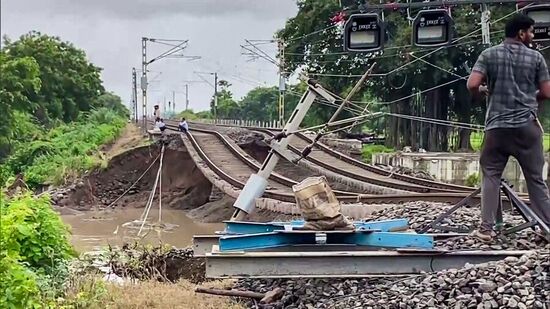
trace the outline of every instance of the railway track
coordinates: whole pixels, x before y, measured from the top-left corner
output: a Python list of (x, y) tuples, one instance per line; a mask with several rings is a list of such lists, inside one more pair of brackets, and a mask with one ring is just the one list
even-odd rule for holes
[[(219, 177), (239, 190), (243, 188), (249, 176), (257, 171), (258, 167), (250, 157), (245, 160), (242, 160), (248, 156), (240, 151), (238, 146), (218, 132), (197, 128), (192, 128), (193, 133), (189, 132), (186, 135), (195, 150), (208, 167)], [(340, 191), (334, 191), (340, 201), (344, 203), (353, 204), (357, 203), (372, 204), (378, 204), (399, 203), (415, 201), (424, 201), (456, 203), (466, 197), (470, 193), (466, 192), (438, 192), (424, 193), (392, 194), (379, 195), (367, 194), (362, 194)], [(268, 187), (264, 193), (263, 197), (285, 202), (294, 203), (295, 199), (290, 187), (297, 182), (277, 174), (273, 174), (268, 181)], [(172, 130), (177, 130), (177, 126), (167, 122), (167, 127)], [(479, 198), (474, 199), (479, 203)]]
[[(314, 148), (307, 158), (304, 159), (313, 164), (338, 175), (341, 175), (364, 183), (381, 187), (404, 191), (422, 193), (428, 193), (447, 192), (451, 193), (472, 192), (474, 188), (461, 186), (449, 185), (432, 181), (423, 181), (423, 179), (407, 176), (409, 178), (397, 178), (404, 175), (396, 175), (377, 167), (359, 161), (333, 150), (327, 146), (319, 143), (318, 147)], [(301, 134), (297, 134), (295, 137), (291, 138), (288, 149), (296, 154), (300, 154), (301, 150), (312, 142), (309, 138)], [(275, 134), (272, 130), (264, 129), (252, 128), (250, 129), (273, 137)], [(205, 130), (205, 125), (193, 123), (193, 129), (198, 130)]]
[[(372, 175), (380, 175), (394, 180), (398, 183), (414, 184), (428, 188), (434, 191), (441, 190), (438, 192), (472, 192), (476, 188), (428, 180), (411, 176), (393, 173), (381, 168), (361, 161), (348, 156), (333, 149), (322, 143), (316, 143), (318, 152), (312, 151), (313, 156), (312, 159), (316, 160), (315, 156), (319, 156), (320, 160), (331, 160), (328, 162), (337, 162), (337, 167), (341, 170), (348, 171), (352, 174), (368, 173)], [(301, 133), (296, 133), (297, 138), (290, 142), (294, 149), (293, 152), (299, 151), (311, 143), (312, 139)], [(265, 133), (271, 136), (275, 135), (274, 130), (260, 129), (253, 129)]]

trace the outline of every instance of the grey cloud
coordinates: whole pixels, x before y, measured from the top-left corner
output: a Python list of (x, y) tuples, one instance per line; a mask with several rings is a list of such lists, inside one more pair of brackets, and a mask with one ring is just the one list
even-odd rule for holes
[[(297, 9), (295, 0), (227, 0), (223, 1), (205, 0), (190, 0), (186, 1), (164, 0), (153, 1), (105, 0), (0, 0), (2, 4), (2, 15), (0, 19), (2, 34), (14, 38), (30, 30), (37, 30), (46, 34), (59, 36), (86, 51), (91, 61), (104, 69), (102, 74), (106, 88), (115, 92), (128, 102), (130, 95), (130, 72), (132, 67), (140, 68), (141, 56), (141, 37), (189, 39), (189, 46), (185, 54), (203, 56), (201, 60), (189, 62), (182, 59), (164, 59), (150, 67), (153, 78), (158, 72), (162, 72), (156, 83), (152, 84), (149, 94), (149, 104), (163, 103), (164, 97), (170, 98), (175, 90), (179, 109), (183, 107), (183, 81), (199, 80), (194, 71), (218, 72), (220, 78), (229, 80), (232, 84), (231, 89), (236, 97), (241, 97), (258, 84), (277, 85), (277, 68), (268, 62), (260, 60), (249, 62), (247, 57), (242, 55), (240, 45), (244, 43), (244, 39), (271, 39), (275, 31), (283, 27), (286, 19), (295, 15)], [(189, 86), (191, 107), (196, 110), (207, 110), (214, 90), (205, 83), (193, 83)], [(148, 44), (148, 57), (153, 57), (165, 50), (165, 46)], [(274, 58), (276, 45), (261, 45)]]
[(295, 8), (286, 4), (281, 6), (281, 2), (290, 2), (286, 0), (169, 0), (91, 0), (45, 0), (41, 1), (19, 0), (11, 5), (24, 10), (30, 6), (42, 12), (53, 12), (66, 14), (93, 15), (97, 17), (113, 17), (125, 19), (141, 19), (162, 18), (173, 15), (188, 15), (196, 18), (234, 15), (251, 17), (261, 19), (278, 19), (289, 16), (294, 12)]

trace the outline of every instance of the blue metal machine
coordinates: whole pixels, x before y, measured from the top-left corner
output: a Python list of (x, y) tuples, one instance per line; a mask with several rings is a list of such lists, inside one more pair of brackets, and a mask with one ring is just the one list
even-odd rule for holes
[(301, 220), (282, 222), (259, 223), (255, 222), (231, 221), (225, 222), (226, 226), (225, 230), (219, 239), (219, 252), (253, 250), (280, 247), (306, 245), (350, 245), (380, 248), (404, 248), (433, 249), (434, 241), (433, 236), (429, 235), (406, 232), (396, 232), (408, 229), (408, 221), (404, 219), (364, 222), (360, 221), (354, 222), (355, 230), (315, 231), (301, 229), (305, 222)]

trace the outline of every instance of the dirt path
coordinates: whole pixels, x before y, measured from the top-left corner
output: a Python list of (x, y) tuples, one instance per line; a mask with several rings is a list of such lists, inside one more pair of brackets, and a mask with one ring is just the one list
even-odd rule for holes
[(141, 146), (146, 145), (149, 141), (147, 137), (143, 136), (139, 128), (133, 123), (128, 123), (124, 129), (120, 137), (116, 139), (114, 143), (110, 145), (105, 148), (105, 155), (108, 160), (122, 153), (134, 148)]

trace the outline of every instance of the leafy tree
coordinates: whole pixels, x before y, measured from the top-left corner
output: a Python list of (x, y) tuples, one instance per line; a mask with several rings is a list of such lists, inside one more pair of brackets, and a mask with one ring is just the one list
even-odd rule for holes
[[(485, 48), (481, 43), (480, 32), (473, 32), (479, 27), (480, 13), (479, 6), (469, 5), (452, 8), (458, 37), (465, 36), (454, 45), (434, 52), (420, 61), (415, 58), (425, 55), (433, 50), (414, 47), (410, 46), (412, 29), (407, 21), (407, 12), (397, 10), (385, 14), (388, 32), (388, 38), (383, 51), (371, 53), (343, 53), (342, 27), (333, 24), (343, 15), (337, 1), (300, 0), (298, 4), (298, 14), (287, 21), (286, 26), (275, 35), (285, 42), (285, 67), (290, 71), (304, 70), (317, 79), (329, 89), (343, 96), (348, 92), (350, 87), (358, 78), (347, 78), (350, 74), (357, 75), (362, 74), (370, 64), (376, 62), (375, 73), (386, 73), (406, 64), (392, 74), (369, 78), (366, 90), (357, 94), (353, 100), (364, 98), (367, 92), (375, 96), (374, 103), (385, 107), (376, 107), (394, 114), (408, 114), (430, 118), (449, 119), (465, 122), (482, 121), (485, 109), (483, 102), (473, 102), (466, 90), (464, 81), (456, 81), (458, 76), (466, 76), (480, 52)], [(447, 150), (449, 137), (457, 133), (444, 126), (416, 122), (399, 118), (386, 116), (385, 123), (388, 146), (397, 147), (408, 145), (425, 148), (429, 150)], [(491, 8), (493, 21), (515, 10), (514, 5), (500, 5)], [(458, 147), (468, 146), (469, 132), (465, 130), (458, 133), (459, 138)], [(331, 112), (328, 107), (322, 107), (315, 113), (322, 119), (326, 119)], [(416, 96), (412, 94), (446, 83), (450, 84)], [(502, 33), (494, 33), (492, 38), (495, 44), (502, 39)], [(504, 20), (491, 26), (493, 31), (502, 29)], [(390, 104), (381, 104), (381, 102), (393, 102)]]
[[(239, 106), (235, 100), (233, 99), (233, 95), (229, 88), (231, 85), (230, 83), (224, 80), (220, 80), (217, 84), (221, 87), (221, 91), (218, 92), (218, 105), (216, 111), (218, 119), (240, 119), (240, 110)], [(214, 105), (214, 98), (212, 98), (211, 102), (212, 112)]]
[(122, 102), (121, 98), (117, 95), (111, 92), (105, 92), (94, 99), (93, 104), (92, 104), (94, 108), (105, 108), (110, 110), (129, 119), (130, 115), (129, 111), (127, 108)]
[(39, 67), (39, 76), (42, 83), (38, 92), (29, 94), (29, 100), (35, 103), (32, 107), (32, 111), (41, 123), (49, 123), (50, 119), (60, 119), (66, 122), (76, 120), (80, 111), (89, 111), (95, 98), (104, 91), (100, 77), (100, 69), (89, 62), (84, 51), (78, 49), (68, 42), (64, 42), (59, 38), (41, 34), (33, 31), (20, 37), (16, 42), (6, 38), (4, 50), (6, 58), (10, 60), (24, 59), (28, 57), (34, 58)]
[(277, 87), (257, 87), (247, 93), (247, 95), (241, 100), (239, 104), (241, 107), (241, 117), (246, 120), (271, 121), (278, 119), (278, 111), (279, 91)]
[(11, 59), (3, 52), (0, 52), (0, 111), (0, 150), (0, 159), (11, 151), (12, 143), (15, 136), (14, 131), (16, 120), (14, 113), (17, 111), (25, 111), (32, 110), (34, 104), (30, 98), (37, 93), (40, 89), (41, 82), (38, 76), (39, 72), (38, 65), (34, 59), (30, 57)]

